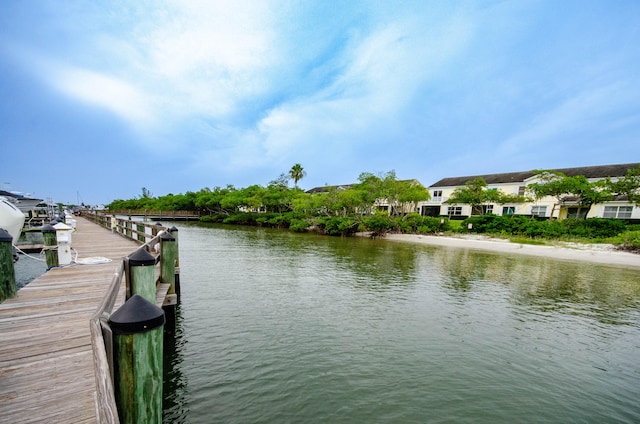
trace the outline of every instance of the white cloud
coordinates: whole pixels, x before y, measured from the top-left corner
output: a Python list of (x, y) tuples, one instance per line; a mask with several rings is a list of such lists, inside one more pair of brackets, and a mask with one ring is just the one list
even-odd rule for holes
[(343, 52), (338, 67), (344, 71), (328, 86), (308, 96), (286, 102), (271, 110), (258, 124), (259, 131), (264, 140), (265, 156), (272, 158), (282, 157), (292, 150), (346, 151), (353, 150), (358, 144), (388, 143), (393, 140), (379, 140), (392, 131), (388, 129), (403, 120), (414, 97), (424, 95), (425, 87), (435, 75), (442, 71), (450, 59), (460, 54), (467, 47), (472, 27), (463, 16), (457, 16), (438, 27), (425, 29), (422, 22), (410, 18), (386, 24), (365, 35), (354, 35)]
[(279, 60), (278, 46), (274, 39), (273, 17), (268, 2), (191, 1), (187, 2), (169, 2), (164, 18), (154, 21), (147, 21), (139, 26), (142, 32), (130, 41), (135, 44), (137, 49), (145, 52), (145, 58), (140, 70), (142, 79), (148, 77), (155, 87), (166, 90), (163, 107), (170, 111), (188, 115), (203, 114), (213, 118), (225, 119), (237, 113), (239, 106), (249, 98), (262, 95), (271, 89), (269, 78), (275, 62)]
[(60, 67), (54, 73), (52, 84), (62, 92), (72, 97), (107, 109), (137, 126), (150, 124), (153, 119), (150, 110), (150, 102), (147, 96), (132, 85), (126, 82), (110, 76), (87, 70), (68, 67)]

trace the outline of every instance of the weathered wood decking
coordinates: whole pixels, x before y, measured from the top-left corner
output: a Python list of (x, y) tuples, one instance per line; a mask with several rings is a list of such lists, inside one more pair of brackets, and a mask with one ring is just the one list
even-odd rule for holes
[[(122, 258), (132, 252), (141, 245), (109, 231), (83, 218), (77, 218), (77, 230), (72, 237), (72, 248), (76, 250), (79, 258), (104, 257), (114, 260), (108, 264), (86, 265), (77, 265), (52, 269), (20, 290), (17, 297), (0, 304), (0, 422), (13, 423), (96, 423), (95, 391), (96, 387), (89, 321), (100, 303)], [(122, 304), (125, 289), (123, 284), (114, 311)]]

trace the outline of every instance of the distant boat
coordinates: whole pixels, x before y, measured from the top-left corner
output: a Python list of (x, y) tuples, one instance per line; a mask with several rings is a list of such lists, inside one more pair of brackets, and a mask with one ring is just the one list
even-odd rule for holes
[(12, 237), (14, 246), (16, 244), (21, 234), (25, 219), (25, 215), (21, 210), (16, 207), (16, 205), (4, 196), (0, 196), (0, 227), (7, 231)]
[(40, 206), (44, 203), (42, 199), (32, 198), (20, 193), (4, 191), (5, 190), (0, 190), (0, 196), (4, 197), (10, 202), (14, 204), (17, 208), (23, 212), (23, 214), (27, 214), (38, 206)]

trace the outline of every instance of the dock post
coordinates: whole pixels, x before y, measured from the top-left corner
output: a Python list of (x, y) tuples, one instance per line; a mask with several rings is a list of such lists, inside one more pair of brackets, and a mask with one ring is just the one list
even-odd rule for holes
[(45, 257), (46, 261), (47, 269), (59, 266), (58, 254), (57, 247), (57, 242), (56, 229), (50, 224), (46, 224), (48, 225), (43, 226), (41, 231), (43, 236)]
[(165, 318), (163, 310), (139, 295), (134, 295), (119, 309), (110, 316), (109, 323), (114, 335), (114, 391), (120, 422), (124, 424), (147, 423), (162, 424), (163, 347), (164, 338), (163, 329)]
[(160, 281), (164, 284), (169, 284), (167, 295), (176, 297), (176, 301), (172, 302), (168, 305), (163, 306), (166, 318), (166, 330), (172, 332), (175, 330), (175, 303), (177, 302), (177, 298), (175, 284), (175, 269), (176, 243), (174, 237), (168, 232), (164, 232), (160, 237), (161, 246), (160, 251)]
[(131, 296), (140, 295), (148, 301), (155, 304), (157, 291), (156, 292), (155, 269), (156, 260), (151, 254), (142, 248), (140, 248), (129, 257), (130, 286), (131, 290)]
[(13, 254), (13, 237), (4, 229), (0, 227), (0, 303), (9, 298), (14, 297), (17, 292), (17, 288), (16, 284)]
[(178, 228), (172, 226), (169, 231), (175, 240), (175, 294), (176, 292), (178, 303), (180, 299), (181, 288), (180, 290), (180, 274), (179, 247)]
[(169, 284), (170, 286), (168, 294), (176, 294), (175, 285), (175, 269), (176, 247), (175, 238), (168, 232), (164, 232), (160, 238), (161, 244), (160, 253), (161, 257), (160, 264), (160, 279), (163, 284)]

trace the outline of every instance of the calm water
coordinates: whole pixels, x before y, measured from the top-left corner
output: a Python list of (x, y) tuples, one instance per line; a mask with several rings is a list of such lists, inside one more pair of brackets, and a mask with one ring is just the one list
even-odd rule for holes
[(165, 422), (178, 423), (593, 423), (640, 422), (640, 271), (516, 256), (512, 257), (454, 249), (353, 238), (330, 238), (251, 228), (179, 226), (182, 297), (175, 340), (166, 340), (174, 350), (164, 361), (174, 369), (165, 378)]

